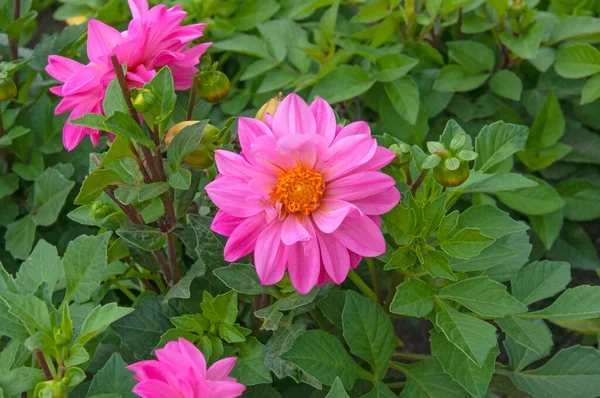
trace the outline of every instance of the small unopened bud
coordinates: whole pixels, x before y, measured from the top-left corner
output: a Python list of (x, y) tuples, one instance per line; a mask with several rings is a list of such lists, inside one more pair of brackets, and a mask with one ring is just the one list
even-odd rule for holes
[(392, 162), (393, 165), (401, 167), (409, 163), (412, 158), (412, 154), (411, 147), (407, 144), (401, 143), (399, 144), (392, 144), (389, 149), (396, 154), (396, 158)]
[(101, 202), (97, 201), (92, 204), (91, 208), (91, 212), (93, 216), (96, 220), (102, 219), (109, 215), (111, 210), (111, 208), (107, 205)]
[(147, 89), (139, 90), (133, 101), (133, 104), (136, 110), (140, 112), (146, 112), (151, 109), (152, 105), (155, 103), (156, 99), (155, 95), (153, 94), (151, 90)]
[(260, 108), (255, 116), (255, 118), (259, 120), (264, 122), (265, 113), (270, 115), (274, 116), (277, 109), (284, 99), (285, 97), (281, 91), (278, 95), (272, 98), (264, 104)]
[(62, 328), (57, 327), (53, 329), (54, 340), (57, 346), (62, 347), (67, 345), (71, 343), (72, 334), (67, 331), (62, 330)]
[(211, 54), (206, 53), (200, 58), (199, 69), (202, 72), (211, 70), (212, 66), (212, 59), (210, 55)]
[(34, 397), (39, 398), (67, 398), (69, 395), (68, 378), (64, 378), (61, 380), (54, 380), (42, 382), (38, 383), (35, 388), (34, 393)]
[(12, 99), (16, 97), (17, 93), (17, 88), (11, 76), (10, 76), (5, 72), (0, 72), (0, 102), (3, 101)]
[(454, 157), (452, 157), (439, 163), (433, 170), (433, 174), (436, 181), (440, 184), (447, 187), (455, 187), (461, 185), (469, 176), (470, 172), (468, 162), (460, 160)]
[[(221, 146), (220, 137), (220, 130), (213, 125), (207, 124), (204, 128), (200, 143), (184, 160), (184, 162), (192, 167), (199, 169), (205, 169), (211, 166), (214, 162), (214, 150)], [(200, 121), (185, 121), (177, 124), (170, 128), (167, 132), (164, 139), (165, 145), (169, 147), (173, 139), (186, 127), (197, 123)]]
[(201, 98), (210, 103), (216, 103), (226, 98), (230, 92), (231, 84), (227, 75), (220, 71), (207, 71), (201, 73), (200, 77), (196, 79), (195, 83), (197, 92)]

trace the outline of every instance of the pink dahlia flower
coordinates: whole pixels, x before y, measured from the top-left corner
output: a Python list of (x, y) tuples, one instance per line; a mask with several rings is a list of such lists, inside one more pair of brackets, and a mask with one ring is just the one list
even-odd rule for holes
[(127, 367), (136, 374), (133, 378), (139, 382), (132, 391), (143, 398), (233, 398), (238, 397), (245, 391), (245, 386), (239, 383), (233, 378), (228, 376), (235, 364), (237, 358), (225, 358), (214, 363), (208, 370), (204, 356), (193, 344), (181, 337), (178, 342), (170, 342), (163, 348), (155, 351), (157, 360), (149, 360), (138, 362)]
[(373, 257), (383, 254), (386, 249), (380, 226), (380, 216), (393, 208), (401, 199), (392, 177), (378, 171), (394, 159), (395, 154), (389, 150), (378, 146), (367, 123), (360, 121), (341, 127), (337, 126), (333, 109), (319, 97), (309, 107), (298, 95), (290, 94), (281, 104), (273, 117), (266, 115), (265, 123), (251, 118), (239, 118), (238, 134), (242, 150), (241, 154), (220, 150), (215, 152), (215, 159), (220, 175), (206, 187), (206, 192), (219, 209), (211, 228), (218, 233), (229, 237), (224, 252), (225, 261), (232, 262), (254, 251), (254, 259), (258, 276), (264, 285), (275, 284), (283, 278), (286, 269), (295, 288), (302, 294), (309, 292), (315, 285), (330, 282), (342, 284), (350, 269), (357, 266), (363, 256)]
[[(128, 0), (133, 17), (126, 32), (121, 32), (97, 20), (90, 21), (88, 25), (88, 35), (87, 52), (90, 63), (85, 65), (63, 57), (54, 55), (49, 57), (49, 64), (45, 70), (53, 77), (65, 84), (51, 88), (51, 92), (64, 98), (54, 112), (58, 114), (71, 110), (70, 120), (77, 118), (86, 113), (103, 113), (102, 104), (107, 86), (115, 76), (110, 57), (115, 54), (120, 63), (127, 66), (126, 78), (130, 88), (141, 87), (152, 79), (159, 69), (166, 66), (170, 68), (173, 74), (175, 89), (180, 90), (188, 89), (192, 86), (193, 78), (200, 57), (212, 43), (203, 43), (188, 49), (190, 42), (202, 36), (202, 31), (207, 24), (180, 25), (186, 15), (180, 5), (169, 8), (162, 4), (150, 9), (146, 0)], [(77, 146), (85, 136), (89, 135), (94, 145), (98, 143), (101, 132), (93, 129), (71, 125), (66, 123), (63, 132), (63, 142), (66, 149), (71, 150)]]

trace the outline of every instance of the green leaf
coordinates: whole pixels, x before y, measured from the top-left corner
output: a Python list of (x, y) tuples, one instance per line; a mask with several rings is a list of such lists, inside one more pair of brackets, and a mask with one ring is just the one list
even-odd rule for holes
[(320, 96), (330, 103), (335, 103), (347, 100), (358, 96), (364, 93), (372, 87), (375, 82), (364, 70), (357, 66), (343, 65), (334, 69), (317, 82), (312, 91), (310, 97), (313, 98)]
[(255, 337), (249, 337), (246, 341), (237, 345), (238, 351), (236, 365), (229, 376), (236, 378), (238, 382), (248, 386), (253, 385), (267, 383), (272, 383), (272, 379), (270, 371), (263, 363), (264, 345), (259, 342)]
[(548, 214), (536, 216), (530, 216), (529, 218), (532, 228), (540, 239), (547, 250), (550, 250), (558, 237), (563, 226), (564, 212), (564, 208)]
[[(596, 17), (580, 15), (570, 15), (565, 18), (561, 18), (551, 31), (550, 40), (552, 42), (558, 42), (569, 39), (593, 39), (597, 37), (600, 32), (600, 21)], [(567, 14), (575, 12), (576, 8), (571, 8), (572, 11), (568, 11)], [(577, 7), (574, 3), (571, 7)]]
[(128, 138), (141, 145), (153, 148), (154, 144), (142, 129), (140, 125), (128, 114), (116, 110), (105, 122), (106, 127), (108, 131), (118, 136)]
[(520, 301), (527, 305), (553, 296), (565, 289), (571, 279), (569, 263), (544, 260), (546, 261), (534, 262), (521, 269), (516, 276), (511, 282), (511, 293)]
[(500, 201), (512, 209), (528, 215), (541, 215), (551, 213), (557, 211), (565, 205), (565, 201), (560, 196), (556, 190), (546, 182), (540, 179), (533, 177), (527, 178), (539, 184), (530, 188), (526, 188), (509, 192), (501, 192), (497, 194)]
[(276, 303), (268, 307), (266, 307), (254, 312), (254, 313), (257, 318), (264, 319), (260, 329), (263, 330), (270, 330), (275, 331), (279, 329), (281, 319), (283, 318), (283, 313), (279, 309), (279, 303)]
[(554, 68), (558, 75), (567, 78), (575, 79), (590, 76), (600, 72), (600, 51), (588, 44), (578, 43), (567, 47), (562, 48), (558, 53), (554, 64)]
[(121, 185), (114, 191), (114, 195), (122, 204), (128, 205), (134, 202), (138, 197), (139, 190), (139, 186), (129, 185)]
[(318, 380), (323, 384), (331, 386), (338, 376), (346, 389), (351, 389), (357, 378), (361, 378), (365, 377), (371, 379), (373, 376), (360, 367), (356, 363), (345, 350), (340, 341), (332, 335), (320, 330), (306, 332), (297, 337), (290, 350), (283, 355), (282, 359), (294, 363), (305, 372)]
[(430, 338), (432, 355), (437, 359), (446, 374), (450, 375), (452, 379), (460, 385), (475, 398), (485, 397), (490, 382), (495, 369), (495, 359), (499, 354), (499, 350), (497, 346), (492, 349), (485, 360), (484, 364), (480, 367), (475, 364), (461, 351), (442, 334), (433, 330), (432, 329)]
[(234, 263), (226, 267), (217, 268), (213, 272), (222, 282), (230, 288), (242, 294), (256, 295), (257, 294), (273, 294), (273, 289), (267, 286), (263, 286), (257, 276), (255, 268), (251, 265), (238, 263)]
[(552, 91), (546, 98), (541, 109), (538, 113), (530, 129), (530, 133), (527, 142), (527, 148), (534, 148), (538, 149), (551, 147), (557, 143), (564, 134), (565, 124), (565, 120), (557, 98)]
[(457, 226), (459, 228), (473, 228), (478, 229), (485, 235), (496, 239), (514, 233), (530, 229), (525, 223), (518, 222), (511, 218), (508, 213), (504, 212), (493, 206), (489, 205), (483, 205), (481, 206), (472, 206), (462, 213), (460, 215)]
[(92, 397), (96, 395), (107, 394), (118, 394), (119, 397), (126, 398), (135, 398), (136, 394), (131, 391), (137, 382), (133, 379), (133, 372), (125, 368), (128, 365), (124, 362), (119, 353), (115, 352), (94, 377), (88, 390), (87, 397)]
[(443, 217), (438, 228), (437, 238), (441, 241), (446, 240), (449, 235), (454, 231), (458, 223), (459, 215), (458, 209), (450, 213)]
[(475, 150), (479, 155), (475, 161), (475, 169), (484, 172), (524, 148), (528, 137), (528, 130), (526, 126), (521, 126), (498, 121), (483, 128), (475, 140)]
[(266, 73), (271, 70), (277, 66), (277, 62), (271, 59), (260, 59), (255, 61), (246, 67), (240, 79), (241, 81), (245, 81), (261, 75)]
[(474, 41), (461, 40), (455, 41), (447, 42), (449, 58), (450, 57), (461, 66), (474, 74), (482, 72), (487, 72), (493, 69), (495, 61), (494, 52), (489, 48), (483, 44)]
[(82, 325), (78, 335), (75, 340), (75, 344), (80, 344), (84, 345), (93, 338), (107, 328), (114, 322), (133, 312), (134, 308), (118, 307), (116, 303), (111, 303), (101, 306), (96, 306), (88, 315)]
[(282, 398), (282, 396), (274, 387), (264, 384), (259, 385), (251, 386), (245, 390), (243, 394), (244, 398)]
[(447, 305), (443, 304), (443, 311), (438, 312), (436, 316), (436, 324), (441, 330), (448, 340), (454, 344), (459, 349), (472, 361), (479, 366), (483, 366), (490, 352), (497, 344), (496, 329), (488, 323), (472, 316), (461, 313)]
[(520, 101), (523, 88), (523, 84), (517, 74), (508, 70), (501, 70), (492, 77), (489, 83), (490, 87), (497, 95), (515, 101)]
[(423, 259), (423, 267), (428, 274), (435, 278), (444, 278), (450, 280), (456, 280), (456, 277), (449, 266), (449, 261), (444, 253), (438, 250), (425, 250), (422, 255)]
[(600, 269), (600, 260), (595, 246), (586, 232), (579, 224), (570, 223), (566, 223), (563, 228), (559, 237), (556, 241), (552, 248), (546, 255), (549, 259), (569, 262), (573, 268), (593, 270)]
[(195, 279), (200, 277), (204, 275), (206, 271), (206, 266), (203, 261), (199, 259), (199, 260), (194, 263), (182, 279), (169, 289), (164, 299), (166, 303), (167, 302), (172, 299), (176, 298), (187, 299), (191, 297), (190, 289), (192, 284)]
[(376, 62), (377, 71), (375, 73), (376, 79), (381, 82), (392, 82), (403, 77), (419, 63), (419, 60), (407, 56), (402, 54), (390, 53), (392, 54), (386, 54), (378, 58)]
[(26, 259), (31, 251), (34, 242), (36, 231), (36, 225), (33, 221), (31, 215), (27, 215), (13, 222), (8, 225), (4, 236), (5, 240), (5, 247), (15, 259)]
[(436, 359), (431, 358), (413, 365), (407, 366), (405, 372), (408, 380), (406, 385), (399, 397), (402, 398), (465, 398), (469, 396), (461, 386), (454, 382), (450, 376), (446, 373)]
[(390, 101), (398, 113), (411, 124), (415, 124), (418, 116), (420, 103), (419, 90), (414, 80), (410, 77), (405, 76), (393, 82), (385, 84), (385, 91)]
[(29, 367), (20, 367), (7, 372), (0, 373), (0, 396), (11, 397), (16, 397), (21, 395), (21, 393), (33, 390), (37, 384), (45, 380), (42, 370)]
[(342, 317), (343, 307), (345, 306), (346, 292), (338, 290), (331, 290), (326, 297), (317, 304), (318, 307), (326, 318), (334, 325), (341, 330), (343, 326), (342, 325)]
[(463, 280), (443, 288), (438, 292), (438, 297), (443, 299), (455, 301), (463, 305), (474, 312), (484, 316), (499, 317), (510, 314), (526, 312), (528, 308), (508, 293), (505, 286), (484, 276), (480, 276)]
[(487, 73), (473, 74), (463, 67), (456, 65), (447, 65), (441, 69), (435, 81), (433, 89), (438, 91), (455, 92), (465, 92), (473, 90), (483, 85), (490, 75)]
[(588, 79), (582, 90), (581, 97), (580, 105), (588, 104), (593, 102), (600, 97), (600, 74), (597, 74)]
[(68, 245), (63, 259), (66, 281), (66, 293), (65, 300), (72, 300), (78, 303), (82, 303), (88, 300), (92, 294), (101, 284), (107, 265), (107, 251), (109, 239), (112, 233), (106, 232), (98, 236), (92, 236), (82, 235), (71, 241)]
[(103, 108), (104, 114), (107, 118), (111, 116), (116, 112), (120, 112), (126, 114), (128, 113), (128, 108), (120, 88), (117, 78), (115, 77), (109, 84), (106, 90), (103, 102)]
[(82, 116), (68, 121), (69, 124), (76, 126), (81, 126), (102, 131), (106, 131), (105, 121), (107, 117), (101, 114), (93, 113), (87, 113)]
[(25, 163), (17, 162), (13, 164), (12, 169), (21, 179), (28, 181), (35, 181), (41, 175), (44, 170), (44, 158), (42, 152), (33, 152), (30, 157), (28, 162)]
[(116, 231), (117, 235), (139, 248), (146, 251), (154, 251), (163, 247), (166, 242), (166, 234), (155, 228), (146, 225), (130, 224), (126, 224)]
[(305, 295), (295, 292), (279, 301), (279, 308), (283, 311), (287, 311), (304, 306), (313, 302), (317, 296), (320, 288), (313, 288), (310, 292)]
[(561, 196), (565, 199), (566, 203), (564, 210), (564, 214), (567, 219), (575, 221), (589, 221), (600, 217), (600, 186), (593, 181), (581, 178), (576, 178), (561, 181), (556, 187)]
[(144, 85), (144, 88), (149, 88), (156, 98), (156, 102), (152, 104), (152, 108), (154, 115), (154, 124), (164, 124), (169, 121), (177, 100), (177, 97), (175, 93), (172, 73), (170, 67), (162, 67), (158, 73), (154, 76), (150, 82)]
[(298, 78), (298, 75), (289, 71), (282, 69), (277, 69), (266, 74), (260, 85), (257, 90), (257, 94), (261, 94), (266, 93), (280, 89), (288, 86)]
[(0, 176), (0, 199), (4, 198), (11, 195), (16, 192), (19, 187), (19, 178), (16, 174), (11, 173)]
[(426, 316), (433, 310), (434, 306), (435, 292), (432, 287), (420, 279), (409, 279), (397, 287), (397, 289), (389, 308), (390, 312), (397, 314), (422, 318)]
[(113, 171), (108, 169), (102, 169), (98, 168), (86, 177), (82, 184), (82, 186), (78, 195), (74, 200), (74, 204), (79, 205), (85, 205), (97, 199), (104, 191), (106, 187), (120, 181), (121, 179), (119, 175)]
[(544, 309), (521, 315), (522, 317), (531, 318), (555, 320), (578, 320), (594, 318), (600, 316), (600, 286), (595, 286), (583, 285), (568, 289), (564, 292), (549, 306)]
[(181, 130), (181, 131), (172, 141), (167, 151), (168, 162), (172, 170), (178, 169), (186, 157), (192, 153), (198, 146), (201, 142), (203, 131), (208, 121), (202, 121), (186, 127)]
[(348, 292), (342, 316), (344, 338), (350, 348), (351, 353), (363, 359), (369, 363), (378, 377), (383, 378), (387, 372), (388, 367), (394, 348), (394, 332), (392, 324), (387, 316), (381, 307), (367, 298), (349, 290)]
[(339, 377), (336, 377), (334, 382), (329, 392), (328, 393), (325, 397), (326, 398), (350, 398), (346, 391), (345, 390), (343, 385)]
[(269, 52), (264, 41), (253, 35), (241, 34), (226, 40), (217, 42), (212, 44), (211, 47), (213, 50), (228, 51), (249, 55), (261, 58), (270, 58)]
[(207, 292), (207, 291), (203, 291), (203, 300), (201, 304), (201, 307), (203, 311), (203, 315), (213, 323), (223, 323), (233, 325), (237, 317), (238, 311), (238, 305), (237, 307), (238, 299), (237, 292), (232, 291), (213, 297)]
[(380, 381), (375, 384), (373, 390), (366, 394), (361, 396), (360, 398), (397, 398), (397, 395), (389, 389), (386, 384)]
[(62, 262), (55, 247), (51, 245), (44, 240), (40, 240), (35, 247), (33, 251), (24, 263), (22, 263), (17, 274), (15, 282), (19, 287), (19, 293), (24, 294), (34, 294), (40, 286), (45, 283), (49, 292), (54, 292), (55, 287), (63, 270)]
[(539, 355), (549, 352), (553, 345), (552, 335), (547, 326), (542, 322), (537, 322), (528, 320), (520, 319), (514, 316), (507, 316), (494, 321), (509, 336), (517, 343), (531, 350)]
[(361, 7), (359, 12), (351, 19), (351, 22), (356, 23), (363, 23), (367, 24), (379, 21), (385, 17), (389, 12), (386, 1), (380, 1)]
[(514, 191), (514, 190), (537, 186), (536, 182), (518, 173), (507, 173), (485, 174), (478, 171), (471, 171), (471, 172), (467, 180), (460, 186), (455, 188), (455, 191), (462, 193), (496, 193), (506, 191)]
[(392, 253), (391, 257), (384, 267), (384, 270), (402, 269), (406, 269), (411, 266), (417, 261), (417, 257), (409, 246), (402, 246)]
[(544, 34), (544, 30), (540, 22), (534, 22), (525, 34), (519, 37), (516, 37), (511, 33), (504, 32), (499, 35), (501, 42), (520, 58), (527, 59), (536, 59), (542, 39)]
[(47, 305), (45, 302), (33, 295), (22, 295), (6, 292), (0, 294), (0, 299), (4, 301), (9, 308), (9, 312), (19, 319), (31, 336), (40, 331), (46, 334), (52, 333), (52, 325)]
[(172, 173), (168, 177), (168, 182), (170, 186), (176, 189), (181, 190), (186, 190), (190, 189), (191, 184), (192, 180), (192, 173), (187, 169), (182, 167)]
[(75, 184), (74, 182), (68, 180), (59, 172), (56, 169), (50, 168), (43, 172), (34, 184), (33, 207), (35, 210), (32, 215), (32, 220), (39, 226), (47, 226), (55, 223), (61, 210), (65, 203), (67, 197)]
[(514, 372), (510, 374), (510, 379), (520, 389), (538, 397), (575, 398), (594, 398), (600, 390), (600, 351), (592, 347), (575, 346), (558, 352), (548, 363), (537, 369), (525, 372)]
[(139, 188), (138, 193), (138, 201), (143, 202), (152, 199), (159, 196), (165, 192), (170, 188), (169, 184), (165, 182), (154, 182), (154, 183), (143, 185)]
[(161, 298), (157, 297), (153, 297), (142, 301), (133, 312), (113, 324), (112, 329), (118, 334), (121, 339), (122, 344), (130, 350), (135, 358), (139, 360), (152, 358), (151, 353), (160, 341), (162, 335), (173, 326), (170, 321), (171, 318), (181, 315), (183, 311), (177, 300), (172, 300), (167, 304), (163, 304)]
[(455, 235), (441, 243), (441, 248), (450, 256), (458, 258), (467, 259), (474, 257), (482, 252), (481, 251), (493, 243), (495, 239), (482, 234), (479, 229), (469, 228), (465, 228), (458, 231)]
[[(551, 346), (548, 351), (542, 354), (538, 354), (522, 345), (517, 343), (508, 335), (504, 341), (504, 345), (509, 358), (509, 368), (515, 370), (521, 370), (532, 363), (547, 356), (550, 352)], [(543, 321), (539, 321), (537, 322), (543, 323)]]

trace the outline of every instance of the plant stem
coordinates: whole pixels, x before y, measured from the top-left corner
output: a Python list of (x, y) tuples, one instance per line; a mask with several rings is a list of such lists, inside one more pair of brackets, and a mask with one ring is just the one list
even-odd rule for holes
[(46, 380), (50, 381), (54, 379), (53, 375), (49, 367), (45, 357), (43, 353), (40, 349), (36, 349), (35, 348), (34, 353), (39, 364), (43, 372), (46, 379)]
[(389, 383), (386, 384), (389, 389), (398, 389), (402, 388), (406, 385), (406, 381), (401, 381), (397, 382)]
[(424, 169), (426, 170), (422, 170), (416, 181), (412, 184), (410, 186), (410, 190), (413, 196), (414, 197), (418, 189), (424, 180), (427, 175), (429, 171), (429, 169)]
[(431, 357), (428, 355), (420, 354), (416, 353), (400, 352), (394, 352), (393, 355), (394, 358), (408, 359), (413, 360), (425, 360), (429, 358)]
[(123, 95), (129, 112), (131, 117), (139, 124), (140, 124), (138, 113), (134, 107), (132, 102), (130, 93), (129, 89), (122, 67), (119, 63), (116, 55), (112, 55), (111, 58), (112, 65), (120, 87), (121, 91)]
[(136, 298), (136, 297), (128, 288), (124, 286), (120, 283), (116, 281), (115, 280), (114, 284), (119, 290), (133, 302), (135, 302)]
[(194, 82), (191, 88), (186, 117), (186, 121), (188, 121), (192, 119), (195, 103), (196, 91), (195, 86), (196, 82), (196, 78), (194, 78)]
[(372, 258), (365, 258), (371, 277), (372, 284), (377, 298), (377, 302), (382, 305), (382, 297), (381, 290), (377, 276), (377, 270), (374, 262)]
[(375, 292), (365, 283), (355, 270), (350, 270), (348, 276), (349, 278), (362, 293), (370, 299), (376, 303), (377, 303), (377, 296)]
[[(16, 61), (19, 56), (18, 51), (19, 41), (19, 37), (9, 37), (9, 43), (11, 55), (11, 60)], [(20, 18), (21, 0), (14, 0), (14, 14), (13, 16), (15, 21)], [(13, 74), (13, 80), (18, 89), (19, 86), (19, 73), (18, 71)]]

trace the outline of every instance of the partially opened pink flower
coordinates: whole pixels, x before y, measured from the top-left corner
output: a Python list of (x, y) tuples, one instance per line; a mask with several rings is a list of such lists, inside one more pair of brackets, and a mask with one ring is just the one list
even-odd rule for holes
[[(127, 70), (126, 78), (130, 88), (143, 86), (163, 67), (168, 66), (173, 74), (175, 89), (180, 90), (188, 89), (192, 86), (193, 78), (200, 57), (212, 43), (203, 43), (188, 49), (190, 42), (202, 36), (205, 24), (195, 24), (187, 26), (179, 26), (187, 14), (180, 5), (169, 8), (162, 4), (150, 9), (146, 0), (128, 0), (133, 17), (126, 32), (121, 32), (97, 20), (91, 20), (88, 25), (88, 36), (87, 51), (90, 63), (85, 65), (61, 56), (50, 56), (46, 70), (50, 75), (64, 84), (60, 86), (51, 88), (51, 92), (64, 98), (55, 110), (56, 115), (71, 110), (70, 121), (87, 113), (103, 113), (102, 102), (108, 85), (115, 75), (110, 57), (115, 54), (120, 64), (126, 64)], [(74, 126), (66, 123), (63, 132), (63, 144), (68, 151), (74, 149), (87, 134), (95, 145), (99, 142), (100, 131), (84, 127)]]
[(254, 251), (255, 266), (261, 282), (266, 285), (278, 283), (282, 278), (286, 269), (295, 288), (302, 294), (309, 292), (315, 285), (330, 282), (342, 284), (350, 269), (357, 266), (363, 256), (373, 257), (383, 254), (386, 249), (380, 226), (380, 216), (393, 208), (401, 198), (392, 177), (378, 171), (394, 159), (395, 154), (389, 150), (378, 146), (366, 122), (357, 122), (338, 128), (333, 110), (323, 99), (318, 98), (309, 106), (297, 95), (289, 94), (277, 109), (274, 116), (266, 115), (265, 123), (249, 118), (239, 118), (238, 134), (242, 150), (240, 155), (226, 151), (215, 151), (215, 159), (220, 175), (206, 187), (209, 198), (220, 208), (212, 224), (213, 231), (229, 237), (224, 253), (226, 261), (232, 262)]
[(181, 338), (176, 342), (169, 342), (164, 348), (154, 351), (158, 360), (149, 360), (138, 362), (127, 367), (136, 374), (133, 378), (139, 382), (132, 391), (143, 398), (233, 398), (238, 397), (245, 391), (245, 386), (239, 383), (229, 375), (235, 364), (237, 358), (228, 358), (215, 362), (208, 370), (204, 356), (193, 344)]

